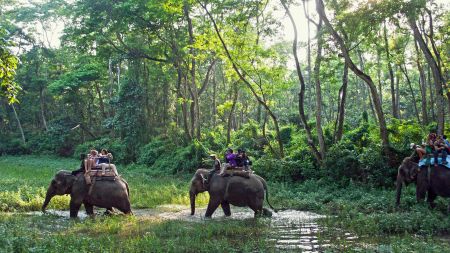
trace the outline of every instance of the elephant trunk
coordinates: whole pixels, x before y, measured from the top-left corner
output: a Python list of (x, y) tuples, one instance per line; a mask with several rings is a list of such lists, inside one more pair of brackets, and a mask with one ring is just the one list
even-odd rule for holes
[(195, 204), (196, 194), (192, 191), (190, 191), (190, 199), (191, 211), (191, 215), (194, 215), (195, 213)]
[(402, 189), (403, 181), (404, 181), (401, 175), (400, 174), (397, 176), (396, 187), (396, 206), (398, 207), (400, 204), (401, 193)]
[(44, 202), (42, 206), (42, 212), (46, 213), (46, 208), (53, 196), (55, 195), (54, 192), (50, 187), (47, 191), (46, 196)]

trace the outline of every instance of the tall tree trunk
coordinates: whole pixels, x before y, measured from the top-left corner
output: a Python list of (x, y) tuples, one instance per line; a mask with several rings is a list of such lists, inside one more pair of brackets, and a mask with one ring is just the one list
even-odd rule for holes
[(418, 109), (417, 107), (416, 100), (413, 88), (409, 77), (407, 71), (406, 66), (403, 66), (403, 68), (400, 64), (399, 67), (401, 71), (404, 75), (406, 79), (410, 92), (410, 93), (412, 97), (414, 108), (414, 110), (418, 123), (421, 124), (421, 122)]
[(21, 133), (22, 142), (25, 146), (26, 142), (26, 141), (23, 129), (19, 118), (16, 110), (14, 104), (11, 104), (11, 106), (13, 110), (14, 115), (16, 119), (20, 133)]
[(380, 53), (377, 49), (377, 70), (378, 86), (378, 90), (380, 101), (381, 106), (383, 103), (382, 89), (381, 72), (381, 67), (382, 69), (380, 62)]
[(94, 85), (99, 98), (100, 111), (101, 111), (103, 118), (107, 118), (107, 115), (105, 110), (104, 103), (101, 91), (99, 86), (97, 82), (94, 82)]
[(317, 132), (321, 158), (324, 159), (326, 150), (322, 127), (322, 97), (320, 77), (320, 66), (322, 58), (323, 35), (322, 34), (322, 20), (320, 17), (317, 29), (317, 54), (314, 66), (314, 77), (315, 81), (316, 99), (316, 128)]
[(236, 81), (232, 87), (233, 91), (233, 95), (232, 106), (230, 110), (230, 112), (228, 116), (227, 127), (227, 145), (231, 143), (231, 137), (232, 121), (234, 114), (235, 109), (238, 97), (238, 84)]
[(199, 112), (200, 114), (199, 106), (198, 91), (196, 83), (196, 62), (195, 57), (196, 53), (194, 47), (195, 40), (194, 38), (192, 21), (189, 15), (189, 7), (187, 1), (184, 1), (184, 7), (183, 5), (184, 14), (187, 20), (188, 24), (189, 41), (190, 47), (189, 51), (191, 59), (190, 74), (190, 80), (189, 90), (193, 101), (190, 106), (191, 116), (191, 136), (200, 139), (200, 126), (199, 119), (200, 121)]
[(399, 96), (400, 90), (399, 85), (400, 79), (400, 75), (396, 70), (397, 75), (396, 73), (395, 91), (396, 101), (395, 109), (397, 112), (398, 118), (401, 119), (400, 102), (400, 94)]
[(294, 40), (292, 45), (294, 58), (296, 66), (297, 75), (300, 83), (299, 102), (299, 116), (304, 128), (307, 135), (308, 140), (308, 144), (316, 160), (319, 164), (322, 163), (322, 158), (320, 153), (317, 149), (314, 143), (312, 133), (310, 127), (308, 126), (307, 119), (305, 114), (304, 105), (305, 90), (306, 86), (301, 70), (299, 61), (297, 53), (297, 45), (298, 37), (296, 25), (294, 20), (284, 0), (280, 0), (290, 20), (293, 27), (294, 33)]
[(412, 17), (408, 17), (408, 22), (410, 26), (413, 31), (414, 37), (423, 53), (427, 61), (430, 68), (431, 68), (435, 86), (436, 96), (437, 121), (438, 127), (437, 134), (442, 135), (444, 131), (444, 108), (443, 85), (443, 79), (439, 68), (437, 64), (425, 42), (419, 30), (415, 21)]
[(221, 35), (216, 23), (213, 17), (205, 5), (200, 3), (207, 14), (209, 18), (213, 24), (214, 29), (221, 43), (226, 55), (228, 59), (231, 63), (234, 71), (244, 83), (250, 90), (259, 103), (263, 106), (265, 110), (271, 118), (274, 124), (275, 129), (277, 136), (277, 141), (279, 145), (279, 155), (282, 159), (284, 156), (284, 151), (283, 144), (281, 140), (279, 124), (277, 118), (268, 105), (264, 99), (260, 97), (253, 86), (251, 84), (244, 76), (248, 76), (244, 69), (239, 69), (231, 55), (225, 42)]
[(342, 138), (345, 113), (345, 106), (347, 93), (348, 77), (348, 68), (347, 64), (344, 64), (344, 69), (342, 79), (342, 85), (339, 91), (338, 112), (335, 129), (335, 138), (334, 142), (339, 142)]
[(45, 130), (48, 131), (47, 122), (46, 123), (45, 112), (45, 104), (44, 91), (42, 86), (41, 88), (40, 86), (39, 91), (40, 107), (42, 123)]
[(398, 115), (396, 96), (395, 89), (395, 85), (393, 69), (391, 64), (391, 60), (387, 35), (387, 30), (385, 22), (384, 24), (384, 34), (383, 32), (384, 40), (384, 46), (386, 54), (387, 63), (390, 80), (391, 94), (391, 104), (392, 114), (394, 118), (399, 118), (399, 113)]
[(430, 107), (431, 111), (432, 121), (436, 121), (435, 104), (435, 98), (433, 89), (432, 85), (431, 72), (429, 65), (427, 63), (427, 78), (428, 88), (430, 92)]
[(212, 83), (213, 81), (213, 88), (212, 105), (212, 124), (213, 128), (217, 127), (216, 126), (216, 114), (217, 114), (216, 110), (217, 104), (216, 100), (217, 88), (216, 79), (216, 75), (214, 75), (213, 78)]
[(421, 103), (422, 121), (424, 125), (428, 125), (429, 121), (428, 120), (427, 99), (426, 92), (427, 91), (426, 84), (426, 79), (424, 71), (420, 61), (420, 55), (419, 50), (417, 45), (417, 41), (414, 41), (415, 50), (416, 56), (416, 62), (419, 73), (419, 80), (421, 95)]
[[(309, 19), (309, 1), (303, 1), (303, 6), (305, 17), (308, 17), (307, 28), (308, 39), (307, 42), (307, 58), (308, 66), (307, 64), (308, 80), (308, 85), (307, 87), (308, 93), (307, 97), (308, 101), (308, 108), (311, 109), (312, 105), (313, 88), (311, 75), (312, 77), (311, 52), (311, 38), (310, 25), (311, 21)], [(309, 112), (312, 110), (308, 110), (308, 116), (310, 116)]]
[(379, 124), (380, 132), (380, 136), (382, 141), (383, 149), (386, 155), (390, 158), (391, 153), (389, 149), (389, 140), (387, 128), (385, 119), (380, 102), (379, 96), (375, 85), (370, 76), (361, 71), (353, 62), (350, 56), (349, 51), (341, 37), (333, 27), (328, 19), (326, 15), (325, 10), (324, 4), (322, 0), (316, 0), (316, 5), (317, 11), (330, 31), (335, 40), (336, 40), (349, 68), (360, 78), (364, 80), (368, 86), (371, 94)]

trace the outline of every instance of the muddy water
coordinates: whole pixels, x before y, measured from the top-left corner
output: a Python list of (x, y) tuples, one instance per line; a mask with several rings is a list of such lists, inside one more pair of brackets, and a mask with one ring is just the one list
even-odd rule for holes
[[(318, 224), (318, 219), (326, 217), (314, 213), (295, 210), (286, 210), (274, 213), (271, 218), (265, 219), (271, 228), (271, 232), (267, 239), (274, 242), (275, 246), (279, 251), (304, 252), (322, 252), (326, 250), (342, 250), (342, 248), (335, 247), (342, 244), (346, 245), (357, 244), (358, 237), (352, 234), (324, 227)], [(205, 208), (197, 208), (195, 215), (191, 216), (189, 207), (176, 205), (164, 205), (153, 209), (137, 209), (133, 210), (134, 215), (143, 219), (150, 218), (158, 218), (170, 220), (180, 220), (194, 222), (204, 222), (204, 218)], [(253, 219), (253, 212), (248, 208), (240, 208), (232, 207), (232, 215), (229, 217), (224, 216), (222, 210), (218, 209), (213, 216), (213, 220), (221, 220), (234, 219), (238, 220)], [(69, 211), (48, 210), (48, 214), (57, 216), (63, 218), (69, 218)], [(80, 211), (78, 216), (83, 220), (87, 217), (84, 211)], [(103, 209), (96, 209), (96, 215), (102, 215)], [(42, 215), (42, 212), (31, 212), (32, 215)]]

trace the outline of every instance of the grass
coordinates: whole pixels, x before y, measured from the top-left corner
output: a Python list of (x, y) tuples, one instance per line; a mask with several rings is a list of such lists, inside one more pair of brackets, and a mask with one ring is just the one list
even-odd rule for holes
[[(46, 190), (55, 173), (61, 169), (74, 170), (79, 166), (79, 162), (73, 159), (49, 157), (30, 156), (20, 157), (9, 156), (5, 157), (0, 157), (0, 172), (2, 176), (0, 178), (0, 211), (39, 211), (44, 200)], [(153, 208), (160, 205), (167, 204), (172, 204), (189, 205), (189, 200), (188, 190), (190, 177), (188, 175), (184, 175), (177, 177), (152, 177), (149, 169), (145, 167), (133, 166), (119, 167), (119, 172), (126, 179), (130, 186), (130, 193), (132, 208)], [(66, 196), (57, 196), (52, 199), (48, 208), (51, 209), (68, 209), (70, 197)], [(206, 205), (208, 201), (208, 194), (200, 194), (196, 201), (197, 205), (202, 206)]]
[[(9, 156), (0, 158), (0, 252), (258, 252), (277, 252), (273, 241), (267, 240), (273, 236), (269, 219), (225, 220), (216, 219), (194, 222), (179, 220), (166, 220), (153, 216), (131, 217), (125, 216), (99, 217), (95, 219), (73, 220), (52, 215), (39, 216), (26, 214), (22, 212), (40, 210), (45, 194), (46, 188), (54, 174), (60, 169), (75, 169), (79, 164), (76, 160), (50, 157), (28, 156), (15, 157)], [(404, 190), (400, 210), (394, 207), (395, 190), (393, 188), (383, 189), (354, 184), (344, 187), (324, 181), (306, 181), (298, 184), (290, 184), (279, 182), (269, 182), (270, 195), (273, 206), (313, 211), (328, 216), (318, 221), (321, 225), (327, 228), (321, 235), (323, 240), (332, 240), (332, 251), (359, 252), (450, 252), (448, 235), (450, 231), (450, 218), (445, 212), (447, 201), (438, 198), (436, 210), (431, 210), (424, 204), (416, 204), (413, 185)], [(127, 167), (119, 166), (119, 171), (129, 183), (131, 192), (132, 208), (153, 208), (163, 205), (189, 205), (188, 186), (191, 175), (153, 177), (150, 168), (132, 165)], [(67, 210), (69, 199), (68, 195), (52, 199), (49, 209)], [(337, 239), (346, 231), (358, 236), (357, 243), (350, 243), (344, 239)], [(205, 194), (198, 198), (197, 204), (203, 206), (207, 203), (209, 195)], [(163, 211), (172, 211), (170, 207), (158, 207)]]

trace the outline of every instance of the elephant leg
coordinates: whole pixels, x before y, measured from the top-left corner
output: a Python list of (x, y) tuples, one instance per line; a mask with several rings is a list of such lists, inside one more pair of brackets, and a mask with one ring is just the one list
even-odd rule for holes
[(254, 212), (254, 217), (260, 217), (264, 214), (263, 211), (263, 202), (256, 199), (257, 200), (252, 201), (249, 206)]
[(427, 189), (426, 191), (427, 186), (423, 183), (419, 183), (419, 181), (416, 186), (416, 198), (417, 202), (421, 202), (425, 199), (426, 193)]
[(94, 216), (93, 206), (92, 204), (84, 203), (85, 208), (86, 212), (86, 214), (90, 216)]
[(132, 214), (131, 207), (130, 203), (128, 199), (124, 199), (126, 200), (122, 200), (117, 206), (114, 206), (119, 210), (125, 214)]
[(210, 198), (210, 201), (209, 201), (207, 209), (205, 215), (206, 218), (211, 218), (211, 217), (214, 212), (218, 207), (220, 205), (220, 201), (219, 201), (215, 199)]
[(428, 193), (427, 200), (428, 203), (433, 210), (436, 206), (436, 204), (434, 202), (435, 198), (436, 200), (437, 195), (433, 192), (429, 191)]
[(81, 203), (76, 202), (72, 200), (70, 202), (70, 217), (72, 218), (76, 218), (78, 214), (79, 209), (81, 205)]
[(226, 217), (227, 216), (231, 216), (230, 204), (227, 202), (225, 201), (221, 203), (221, 206)]

